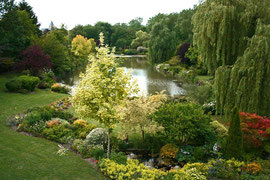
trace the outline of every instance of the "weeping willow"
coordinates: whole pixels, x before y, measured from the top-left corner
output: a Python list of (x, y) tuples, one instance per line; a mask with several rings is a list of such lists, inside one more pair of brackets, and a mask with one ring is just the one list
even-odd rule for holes
[(216, 69), (220, 66), (227, 65), (233, 65), (239, 56), (242, 56), (247, 46), (247, 39), (252, 37), (255, 32), (257, 19), (264, 15), (261, 8), (265, 8), (264, 5), (268, 5), (268, 0), (207, 0), (199, 6), (192, 19), (194, 26), (194, 38), (193, 36), (194, 43), (198, 48), (200, 54), (210, 74), (214, 74)]
[(214, 88), (215, 86), (215, 91), (217, 103), (217, 113), (224, 113), (228, 116), (231, 110), (235, 105), (239, 107), (240, 111), (255, 113), (266, 116), (270, 116), (270, 22), (267, 26), (260, 21), (259, 20), (256, 30), (255, 34), (249, 41), (246, 49), (241, 57), (239, 57), (233, 66), (222, 66), (217, 69), (216, 74)]

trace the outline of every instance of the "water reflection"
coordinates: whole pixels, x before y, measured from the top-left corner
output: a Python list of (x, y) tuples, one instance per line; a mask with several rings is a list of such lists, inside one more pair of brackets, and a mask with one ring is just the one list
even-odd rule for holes
[(159, 73), (153, 70), (152, 66), (148, 64), (145, 58), (125, 58), (122, 64), (122, 66), (127, 68), (127, 70), (131, 70), (132, 71), (132, 75), (135, 80), (136, 78), (141, 92), (145, 92), (150, 94), (154, 94), (155, 92), (159, 92), (166, 89), (166, 93), (173, 96), (174, 95), (183, 94), (183, 89), (178, 86), (177, 85), (173, 80), (173, 78), (170, 78), (166, 77)]
[[(126, 71), (131, 70), (133, 78), (136, 79), (140, 90), (140, 93), (144, 93), (153, 94), (156, 92), (159, 92), (165, 90), (167, 95), (168, 94), (172, 96), (185, 93), (184, 92), (184, 90), (177, 85), (173, 80), (173, 78), (166, 77), (160, 73), (157, 72), (153, 70), (152, 66), (148, 64), (146, 59), (141, 57), (135, 57), (137, 58), (131, 57), (133, 58), (129, 57), (128, 58), (124, 58), (122, 63), (121, 66), (126, 67)], [(76, 73), (76, 75), (67, 77), (64, 81), (65, 84), (68, 84), (72, 86), (72, 91), (73, 91), (79, 80), (79, 73)]]

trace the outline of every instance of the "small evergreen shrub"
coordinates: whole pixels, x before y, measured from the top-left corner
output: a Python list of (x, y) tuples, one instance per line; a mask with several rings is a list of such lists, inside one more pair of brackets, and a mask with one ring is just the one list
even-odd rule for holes
[(21, 81), (22, 85), (22, 89), (25, 89), (30, 92), (34, 90), (36, 88), (39, 83), (40, 79), (38, 77), (30, 76), (23, 75), (23, 76), (18, 77), (18, 80)]
[(22, 82), (17, 79), (13, 79), (13, 80), (8, 81), (5, 85), (8, 91), (11, 92), (19, 92), (22, 88)]

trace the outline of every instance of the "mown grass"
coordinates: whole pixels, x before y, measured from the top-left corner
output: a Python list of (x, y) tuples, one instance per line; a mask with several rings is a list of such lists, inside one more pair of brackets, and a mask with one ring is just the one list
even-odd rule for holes
[(43, 106), (68, 95), (54, 93), (44, 90), (36, 90), (34, 93), (28, 94), (10, 93), (6, 92), (5, 83), (15, 75), (9, 74), (7, 75), (0, 75), (0, 179), (68, 179), (105, 179), (103, 175), (92, 167), (85, 161), (75, 154), (71, 152), (67, 152), (66, 156), (60, 156), (55, 153), (58, 151), (58, 144), (41, 138), (26, 136), (12, 130), (6, 126), (6, 118), (11, 115), (19, 113), (29, 108), (36, 106)]

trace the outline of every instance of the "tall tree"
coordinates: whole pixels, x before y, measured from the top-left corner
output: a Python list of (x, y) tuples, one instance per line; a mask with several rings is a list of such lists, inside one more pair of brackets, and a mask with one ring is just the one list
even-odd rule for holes
[(34, 12), (32, 7), (24, 0), (22, 1), (18, 4), (18, 8), (23, 11), (24, 9), (29, 15), (30, 19), (31, 19), (33, 24), (35, 24), (37, 29), (36, 31), (39, 36), (41, 35), (41, 30), (39, 29), (40, 25), (38, 21), (38, 19)]
[(55, 74), (59, 77), (62, 76), (67, 73), (72, 71), (72, 65), (71, 60), (69, 55), (70, 51), (68, 47), (68, 40), (67, 31), (63, 28), (59, 29), (57, 29), (49, 32), (44, 36), (38, 40), (37, 40), (36, 44), (39, 45), (42, 51), (50, 56), (52, 64), (53, 64), (53, 70)]
[(81, 75), (81, 79), (73, 95), (72, 99), (75, 109), (81, 116), (86, 117), (90, 117), (95, 118), (101, 123), (105, 125), (108, 130), (108, 143), (107, 156), (109, 159), (110, 149), (110, 136), (111, 132), (115, 125), (118, 121), (119, 115), (116, 110), (118, 106), (122, 104), (124, 99), (130, 94), (136, 92), (137, 89), (131, 81), (131, 75), (126, 73), (124, 68), (118, 67), (115, 56), (114, 56), (113, 52), (110, 52), (108, 47), (104, 45), (104, 38), (102, 32), (100, 35), (100, 43), (101, 47), (97, 48), (97, 52), (96, 56), (90, 56), (89, 63), (86, 69), (85, 74)]
[(0, 0), (0, 17), (1, 19), (3, 15), (11, 11), (12, 9), (13, 11), (16, 7), (16, 5), (14, 1), (14, 0)]
[(93, 54), (95, 51), (95, 43), (93, 39), (89, 39), (82, 37), (84, 36), (78, 35), (72, 40), (71, 47), (71, 51), (75, 54), (76, 58), (76, 61), (74, 62), (76, 67), (83, 66), (85, 66), (87, 62), (88, 57), (92, 51)]
[(16, 57), (31, 44), (32, 41), (37, 38), (37, 29), (30, 18), (28, 13), (24, 10), (24, 11), (14, 9), (10, 11), (3, 15), (2, 19), (0, 21), (0, 46), (2, 46), (2, 56)]
[(198, 48), (200, 56), (201, 55), (207, 66), (210, 74), (214, 74), (216, 69), (220, 66), (225, 65), (233, 65), (239, 56), (242, 56), (247, 46), (247, 39), (254, 35), (256, 27), (256, 22), (259, 18), (263, 19), (269, 15), (265, 14), (268, 10), (269, 1), (265, 0), (249, 0), (245, 1), (241, 0), (207, 0), (199, 5), (196, 12), (193, 17), (194, 31), (194, 43)]
[(223, 114), (228, 115), (230, 111), (235, 105), (238, 106), (241, 111), (255, 113), (267, 116), (270, 116), (270, 95), (269, 91), (270, 85), (270, 53), (269, 49), (270, 45), (270, 24), (266, 25), (259, 21), (257, 27), (256, 33), (249, 41), (247, 48), (244, 53), (243, 56), (239, 57), (234, 66), (222, 66), (218, 68), (216, 72), (215, 85), (215, 90), (217, 105), (217, 112)]

